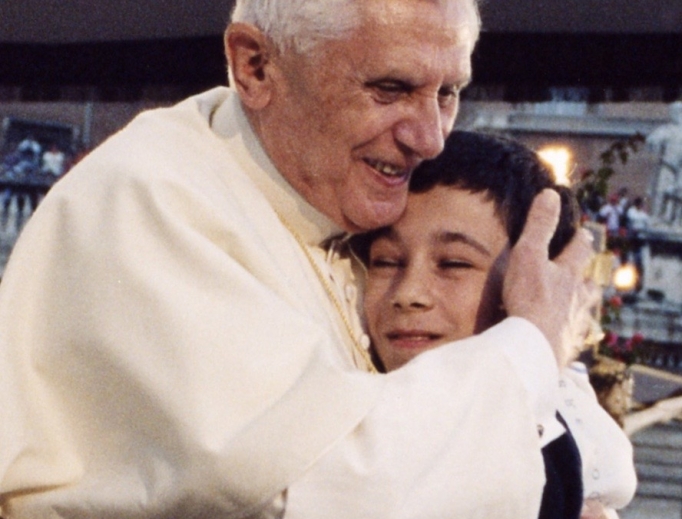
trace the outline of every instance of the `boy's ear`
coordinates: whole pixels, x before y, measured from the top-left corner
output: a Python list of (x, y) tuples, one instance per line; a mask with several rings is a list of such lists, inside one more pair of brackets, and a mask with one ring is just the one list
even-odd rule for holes
[(238, 22), (230, 24), (225, 33), (224, 40), (225, 52), (231, 71), (231, 77), (242, 101), (246, 106), (254, 110), (266, 107), (272, 98), (273, 79), (271, 75), (272, 55), (273, 47), (269, 40), (263, 32), (253, 25)]

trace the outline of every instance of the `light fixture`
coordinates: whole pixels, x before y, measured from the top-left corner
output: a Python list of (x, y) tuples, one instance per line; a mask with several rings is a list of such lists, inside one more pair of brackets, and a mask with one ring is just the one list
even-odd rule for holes
[(572, 156), (568, 148), (563, 146), (547, 146), (537, 151), (538, 156), (550, 167), (554, 175), (555, 182), (558, 184), (568, 186), (570, 185), (571, 162)]
[(639, 275), (636, 267), (632, 264), (624, 264), (615, 269), (613, 276), (613, 285), (616, 290), (623, 292), (627, 292), (633, 290), (637, 284)]

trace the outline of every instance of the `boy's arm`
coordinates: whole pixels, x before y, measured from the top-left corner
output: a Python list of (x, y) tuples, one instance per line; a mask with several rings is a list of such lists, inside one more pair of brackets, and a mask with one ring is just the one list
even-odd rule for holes
[(627, 505), (635, 494), (637, 481), (633, 458), (632, 444), (619, 426), (598, 403), (595, 392), (589, 382), (585, 365), (575, 362), (561, 372), (560, 383), (560, 398), (558, 409), (566, 421), (578, 445), (583, 464), (583, 481), (585, 498), (602, 504), (606, 508), (620, 509)]

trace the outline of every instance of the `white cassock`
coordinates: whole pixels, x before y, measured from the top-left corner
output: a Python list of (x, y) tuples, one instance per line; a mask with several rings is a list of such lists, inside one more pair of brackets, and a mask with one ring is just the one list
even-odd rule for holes
[[(345, 327), (328, 293), (336, 293), (342, 309), (352, 308), (356, 297), (349, 261), (319, 246), (340, 229), (300, 198), (275, 170), (251, 130), (234, 92), (220, 87), (170, 108), (146, 112), (94, 151), (53, 188), (23, 231), (0, 287), (0, 500), (4, 516), (14, 518), (209, 518), (276, 517), (345, 519), (458, 518), (535, 519), (544, 482), (538, 425), (544, 425), (546, 442), (561, 431), (553, 417), (559, 378), (550, 348), (536, 327), (521, 319), (509, 319), (482, 335), (426, 353), (402, 369), (384, 376), (361, 370), (346, 327), (364, 344), (357, 316), (350, 313)], [(331, 286), (324, 290), (311, 259)]]

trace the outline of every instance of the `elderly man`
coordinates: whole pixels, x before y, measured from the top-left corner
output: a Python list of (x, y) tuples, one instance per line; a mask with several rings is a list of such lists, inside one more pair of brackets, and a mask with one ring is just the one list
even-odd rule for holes
[(383, 376), (374, 372), (355, 307), (358, 293), (340, 235), (390, 223), (404, 211), (409, 176), (419, 161), (438, 154), (456, 116), (459, 90), (470, 80), (470, 56), (480, 28), (473, 0), (239, 0), (225, 39), (233, 89), (217, 88), (170, 108), (145, 113), (87, 157), (45, 198), (17, 246), (3, 281), (0, 298), (0, 501), (5, 517), (182, 518), (290, 518), (535, 517), (545, 479), (539, 446), (562, 432), (552, 413), (558, 366), (570, 356), (568, 336), (581, 307), (582, 272), (590, 245), (579, 238), (560, 261), (549, 263), (545, 249), (556, 217), (555, 199), (541, 196), (511, 261), (504, 300), (511, 318), (479, 337), (441, 348), (427, 359)]

